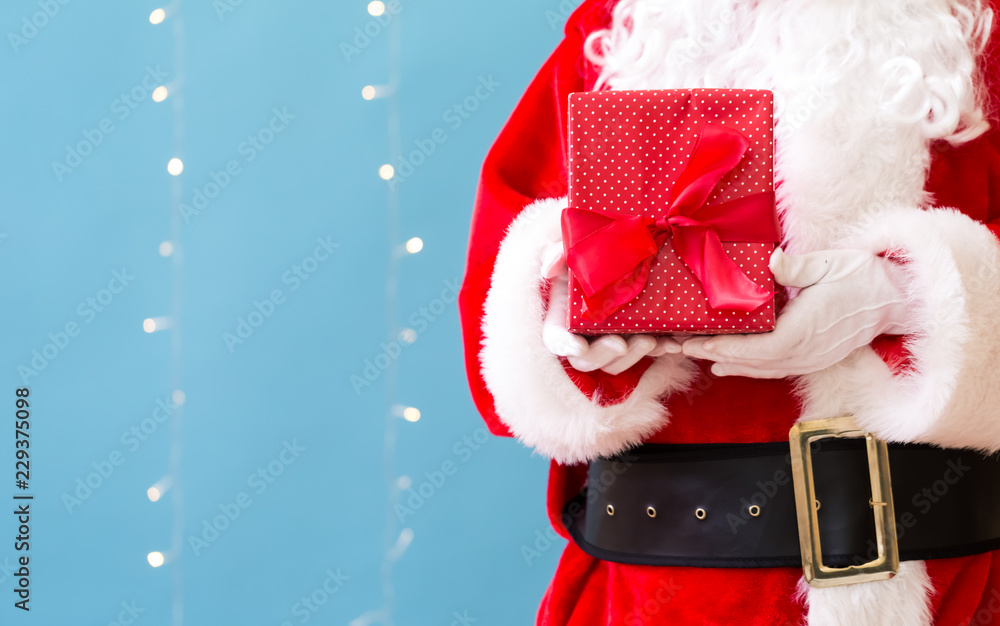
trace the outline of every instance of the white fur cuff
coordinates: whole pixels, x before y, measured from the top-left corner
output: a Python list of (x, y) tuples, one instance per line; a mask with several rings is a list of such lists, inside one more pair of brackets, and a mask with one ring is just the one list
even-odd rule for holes
[(890, 440), (927, 442), (947, 447), (964, 447), (988, 450), (1000, 450), (1000, 362), (1000, 245), (986, 226), (953, 209), (920, 210), (911, 208), (895, 208), (880, 214), (858, 239), (860, 246), (874, 251), (899, 250), (905, 258), (909, 282), (907, 289), (910, 302), (908, 348), (912, 358), (912, 371), (893, 376), (869, 348), (845, 365), (849, 370), (849, 379), (842, 391), (848, 393), (859, 424)]
[(480, 358), (484, 381), (493, 396), (498, 416), (523, 443), (563, 464), (583, 462), (602, 456), (613, 455), (641, 442), (667, 423), (667, 412), (660, 399), (667, 394), (684, 388), (693, 376), (691, 365), (678, 356), (660, 357), (643, 375), (634, 391), (618, 404), (602, 406), (599, 398), (588, 398), (570, 379), (558, 357), (550, 353), (542, 342), (542, 329), (546, 303), (543, 299), (543, 279), (540, 274), (543, 250), (550, 244), (561, 240), (560, 215), (567, 199), (541, 200), (527, 207), (512, 223), (498, 253), (491, 285), (484, 307), (483, 329), (484, 337)]
[(801, 579), (799, 583), (799, 596), (805, 600), (808, 608), (807, 626), (929, 626), (932, 622), (930, 606), (927, 599), (933, 588), (924, 561), (903, 561), (898, 572), (892, 579), (819, 589), (810, 587)]

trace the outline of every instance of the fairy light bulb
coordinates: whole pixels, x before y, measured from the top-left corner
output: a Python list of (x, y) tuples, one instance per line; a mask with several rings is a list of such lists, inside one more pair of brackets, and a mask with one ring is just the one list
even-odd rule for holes
[(408, 253), (415, 254), (422, 250), (423, 246), (423, 242), (421, 238), (417, 237), (413, 237), (407, 241), (405, 246)]

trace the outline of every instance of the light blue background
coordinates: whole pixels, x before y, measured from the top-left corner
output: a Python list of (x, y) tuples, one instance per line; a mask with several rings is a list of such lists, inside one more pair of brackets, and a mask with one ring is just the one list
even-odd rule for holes
[[(363, 101), (360, 88), (387, 81), (390, 37), (386, 28), (347, 62), (340, 48), (371, 20), (363, 0), (296, 2), (245, 1), (221, 16), (211, 1), (183, 3), (185, 69), (177, 76), (173, 16), (157, 27), (147, 20), (157, 3), (9, 0), (0, 5), (1, 118), (0, 301), (5, 318), (0, 367), (0, 498), (10, 503), (14, 489), (14, 389), (22, 385), (18, 370), (71, 321), (81, 330), (30, 382), (32, 408), (31, 614), (14, 609), (15, 518), (0, 514), (0, 624), (115, 624), (123, 602), (144, 609), (135, 624), (170, 625), (174, 575), (181, 576), (185, 625), (304, 623), (295, 603), (322, 587), (328, 569), (351, 577), (309, 619), (310, 623), (343, 624), (384, 604), (381, 574), (386, 534), (409, 526), (414, 540), (392, 571), (395, 625), (457, 624), (456, 612), (483, 624), (530, 624), (562, 547), (558, 541), (529, 562), (522, 549), (552, 537), (544, 510), (547, 463), (512, 441), (491, 438), (467, 454), (462, 439), (483, 433), (465, 381), (457, 312), (452, 303), (396, 359), (396, 402), (421, 409), (420, 422), (397, 421), (392, 476), (385, 476), (386, 374), (357, 394), (350, 382), (391, 338), (387, 329), (386, 280), (392, 248), (417, 235), (425, 250), (400, 260), (396, 320), (400, 325), (461, 278), (472, 202), (482, 157), (534, 73), (559, 40), (568, 2), (409, 2), (395, 18), (401, 37), (400, 130), (404, 150), (442, 127), (448, 139), (400, 186), (399, 240), (387, 241), (387, 186), (376, 171), (388, 159), (387, 100)], [(147, 419), (172, 390), (172, 332), (143, 333), (143, 318), (171, 315), (173, 262), (156, 251), (171, 236), (172, 183), (182, 182), (186, 202), (233, 158), (242, 172), (182, 230), (177, 249), (183, 256), (180, 385), (186, 395), (182, 432), (183, 542), (180, 557), (155, 570), (145, 562), (148, 551), (170, 551), (175, 489), (153, 504), (145, 490), (169, 472), (173, 426)], [(147, 68), (160, 69), (183, 95), (183, 153), (175, 156), (172, 99), (156, 104), (146, 94), (127, 115), (115, 99), (141, 84)], [(449, 460), (457, 470), (401, 525), (387, 526), (390, 483), (403, 474), (417, 487)], [(230, 351), (222, 338), (276, 288), (285, 298), (245, 342)], [(189, 540), (243, 491), (252, 503), (196, 557)], [(80, 165), (59, 179), (51, 166), (107, 117), (115, 127)], [(340, 247), (295, 291), (282, 277), (316, 249), (316, 238), (328, 237)], [(275, 107), (296, 116), (250, 163), (239, 145), (267, 124)], [(456, 129), (442, 116), (490, 76), (501, 85)], [(97, 315), (79, 313), (122, 269), (135, 278)], [(125, 460), (76, 506), (65, 500), (116, 451)], [(10, 38), (47, 3), (59, 9), (32, 37), (14, 44)], [(260, 494), (247, 478), (270, 463), (282, 473)], [(144, 422), (157, 427), (138, 446), (121, 437)], [(274, 465), (286, 441), (305, 448), (291, 463)], [(177, 182), (165, 171), (170, 157), (182, 157), (186, 169)]]

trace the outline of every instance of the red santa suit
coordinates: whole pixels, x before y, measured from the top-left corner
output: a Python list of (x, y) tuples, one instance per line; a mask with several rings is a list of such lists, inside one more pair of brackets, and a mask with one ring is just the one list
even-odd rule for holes
[[(547, 503), (553, 527), (568, 539), (559, 512), (584, 485), (587, 461), (642, 443), (749, 443), (787, 440), (789, 428), (798, 420), (852, 414), (860, 426), (889, 441), (1000, 450), (1000, 253), (1000, 134), (977, 117), (976, 85), (997, 93), (996, 37), (989, 37), (989, 13), (972, 1), (734, 2), (674, 0), (586, 0), (567, 22), (564, 39), (534, 79), (486, 157), (473, 216), (465, 279), (459, 299), (468, 377), (475, 402), (492, 434), (516, 437), (552, 460)], [(674, 355), (644, 360), (619, 375), (578, 372), (545, 348), (541, 338), (547, 283), (539, 277), (543, 250), (560, 239), (559, 214), (566, 202), (568, 93), (597, 88), (631, 89), (726, 87), (771, 89), (776, 99), (775, 181), (785, 249), (794, 254), (839, 247), (895, 253), (907, 260), (912, 331), (904, 337), (881, 337), (832, 367), (794, 379), (772, 380), (711, 376), (708, 363)], [(727, 569), (628, 565), (594, 558), (569, 541), (540, 608), (537, 623), (549, 626), (609, 624), (970, 624), (1000, 623), (1000, 562), (995, 551), (959, 558), (904, 562), (891, 580), (820, 589), (804, 585), (801, 568)], [(599, 66), (583, 53), (589, 34), (609, 28)]]

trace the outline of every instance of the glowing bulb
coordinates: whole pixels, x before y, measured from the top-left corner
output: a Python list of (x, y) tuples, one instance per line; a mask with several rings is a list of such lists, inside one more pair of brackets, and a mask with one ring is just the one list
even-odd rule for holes
[(167, 170), (171, 175), (176, 176), (180, 175), (183, 171), (184, 167), (183, 163), (180, 159), (175, 157), (169, 160)]
[(144, 319), (142, 325), (143, 329), (146, 333), (150, 333), (162, 331), (172, 328), (173, 324), (172, 319), (167, 316), (161, 316), (157, 317), (149, 318)]
[(186, 397), (185, 393), (183, 391), (178, 389), (173, 391), (171, 397), (173, 403), (179, 406), (184, 404)]
[(378, 0), (374, 0), (369, 3), (367, 9), (370, 15), (377, 17), (382, 15), (385, 11), (385, 7), (384, 3)]
[(150, 15), (149, 20), (151, 24), (156, 25), (162, 23), (166, 15), (164, 9), (160, 8), (156, 8)]
[(410, 344), (414, 343), (417, 338), (417, 334), (415, 330), (411, 328), (406, 328), (399, 332), (399, 339), (405, 343)]
[(417, 422), (420, 418), (421, 415), (419, 410), (414, 407), (408, 407), (404, 409), (403, 414), (404, 419), (410, 422)]
[(166, 493), (171, 488), (173, 480), (170, 476), (165, 476), (159, 480), (147, 489), (147, 496), (151, 502), (158, 502)]
[(405, 245), (407, 252), (414, 254), (422, 250), (423, 246), (423, 241), (419, 237), (415, 237), (408, 240)]
[(160, 567), (164, 562), (164, 558), (163, 554), (157, 551), (153, 551), (147, 555), (147, 559), (150, 565), (155, 568)]
[(384, 180), (389, 180), (393, 178), (394, 174), (394, 169), (392, 165), (388, 164), (383, 164), (379, 169), (379, 176)]
[(400, 476), (397, 480), (397, 485), (400, 490), (404, 490), (410, 488), (411, 484), (411, 480), (409, 476)]
[(164, 257), (169, 257), (173, 252), (173, 244), (169, 241), (164, 241), (159, 244), (159, 254)]
[(161, 86), (156, 87), (152, 93), (152, 98), (154, 102), (161, 102), (165, 100), (168, 95), (168, 91), (166, 87), (161, 85)]
[(369, 85), (362, 88), (362, 97), (366, 100), (370, 100), (374, 99), (376, 95), (376, 91), (375, 87)]

